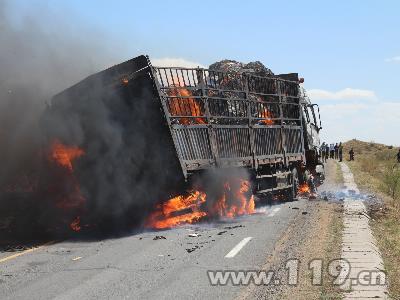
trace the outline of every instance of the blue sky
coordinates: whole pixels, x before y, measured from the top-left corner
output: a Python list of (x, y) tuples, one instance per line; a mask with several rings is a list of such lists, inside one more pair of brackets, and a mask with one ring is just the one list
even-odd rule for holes
[(47, 1), (27, 1), (15, 0), (11, 13), (16, 17), (26, 14), (39, 14), (45, 10), (50, 12), (51, 18), (43, 18), (44, 26), (52, 27), (52, 22), (62, 18), (74, 29), (86, 28), (84, 32), (93, 32), (101, 38), (103, 46), (113, 53), (111, 63), (116, 63), (143, 53), (161, 62), (168, 58), (205, 65), (224, 58), (234, 59), (246, 62), (260, 60), (276, 73), (299, 72), (305, 79), (304, 87), (308, 90), (313, 100), (321, 106), (322, 119), (324, 124), (323, 137), (328, 142), (353, 138), (399, 145), (400, 119), (400, 95), (396, 92), (400, 81), (400, 1), (196, 1), (97, 1), (93, 0)]

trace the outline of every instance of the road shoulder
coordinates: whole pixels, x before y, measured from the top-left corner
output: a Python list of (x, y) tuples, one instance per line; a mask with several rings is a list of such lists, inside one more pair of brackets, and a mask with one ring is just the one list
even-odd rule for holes
[[(251, 285), (240, 295), (239, 299), (341, 299), (340, 288), (332, 284), (333, 278), (327, 275), (325, 271), (321, 272), (322, 276), (322, 285), (317, 285), (312, 283), (313, 274), (309, 267), (309, 263), (315, 260), (321, 260), (325, 266), (331, 260), (340, 258), (341, 244), (341, 234), (343, 226), (343, 220), (342, 215), (343, 207), (340, 202), (332, 201), (324, 201), (320, 196), (315, 200), (310, 200), (287, 229), (276, 244), (274, 250), (269, 256), (262, 269), (265, 270), (276, 270), (276, 276), (279, 278), (284, 278), (288, 276), (287, 261), (298, 260), (299, 264), (298, 273), (298, 284), (293, 286), (287, 284), (279, 285), (257, 286)], [(337, 170), (336, 165), (333, 161), (326, 164), (326, 171), (327, 177), (325, 182), (320, 188), (321, 191), (329, 191), (338, 189), (340, 185), (337, 181)], [(296, 210), (296, 202), (292, 202), (290, 207)]]

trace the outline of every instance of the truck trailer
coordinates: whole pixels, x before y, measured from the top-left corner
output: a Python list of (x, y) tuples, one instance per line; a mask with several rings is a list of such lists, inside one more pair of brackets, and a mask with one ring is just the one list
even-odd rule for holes
[[(85, 174), (86, 167), (96, 165), (99, 159), (99, 153), (107, 153), (110, 144), (99, 126), (93, 127), (93, 118), (100, 122), (104, 114), (92, 111), (100, 103), (106, 113), (107, 120), (120, 129), (120, 138), (115, 143), (125, 144), (123, 152), (117, 152), (124, 160), (119, 167), (148, 170), (147, 180), (152, 180), (157, 186), (156, 190), (160, 193), (170, 192), (171, 187), (185, 187), (197, 176), (206, 170), (214, 169), (246, 168), (251, 175), (254, 192), (261, 198), (283, 193), (289, 200), (295, 199), (300, 185), (319, 175), (322, 169), (318, 156), (320, 122), (318, 106), (310, 101), (300, 83), (304, 80), (296, 73), (262, 76), (249, 72), (228, 72), (221, 70), (200, 68), (162, 67), (153, 66), (148, 56), (142, 55), (91, 76), (53, 97), (45, 115), (44, 122), (48, 137), (61, 139), (67, 143), (80, 145), (87, 153), (79, 163), (86, 193), (100, 198), (101, 182), (93, 183), (91, 174)], [(132, 174), (132, 186), (142, 179), (139, 171)], [(61, 129), (53, 125), (55, 120), (66, 125)], [(154, 191), (152, 197), (159, 197)], [(110, 172), (108, 179), (113, 180)]]

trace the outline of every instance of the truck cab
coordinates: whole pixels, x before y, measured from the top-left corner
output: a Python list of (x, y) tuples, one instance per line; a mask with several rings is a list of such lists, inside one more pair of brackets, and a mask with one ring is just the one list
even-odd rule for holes
[(302, 115), (304, 127), (303, 128), (304, 144), (306, 155), (306, 164), (307, 168), (315, 175), (321, 178), (324, 172), (322, 163), (319, 161), (320, 139), (319, 133), (322, 128), (319, 106), (316, 104), (312, 103), (305, 90), (303, 87), (300, 87), (300, 102), (302, 106)]

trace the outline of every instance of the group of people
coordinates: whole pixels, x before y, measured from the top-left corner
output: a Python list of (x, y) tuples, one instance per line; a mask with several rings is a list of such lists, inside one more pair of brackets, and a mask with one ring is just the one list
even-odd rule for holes
[[(329, 158), (338, 160), (341, 162), (343, 159), (343, 146), (341, 142), (336, 144), (334, 143), (328, 144), (324, 142), (323, 142), (320, 148), (320, 157), (322, 161), (322, 162), (326, 162)], [(349, 151), (350, 156), (350, 160), (354, 160), (354, 152), (352, 148), (350, 152)]]
[[(341, 163), (343, 159), (343, 146), (341, 142), (339, 143), (333, 144), (335, 143), (328, 144), (324, 142), (323, 142), (320, 147), (320, 151), (319, 156), (322, 162), (326, 162), (329, 158), (339, 160)], [(354, 153), (355, 155), (353, 148), (351, 148), (349, 152), (349, 159), (350, 161), (354, 161)], [(400, 163), (400, 148), (397, 154), (396, 153), (397, 162)]]

